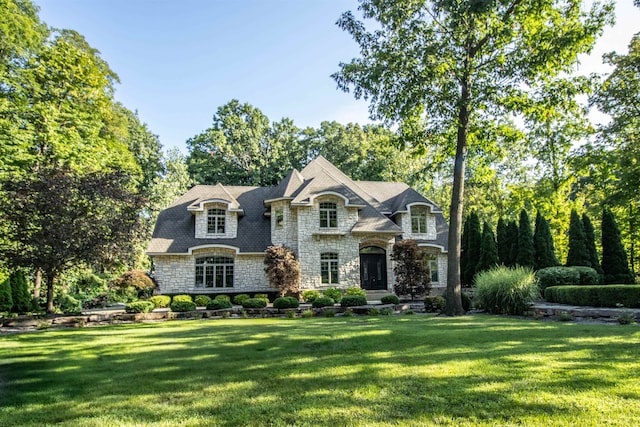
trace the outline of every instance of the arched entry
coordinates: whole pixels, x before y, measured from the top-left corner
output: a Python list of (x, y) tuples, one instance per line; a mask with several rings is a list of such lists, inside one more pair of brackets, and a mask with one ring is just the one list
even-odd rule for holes
[(381, 248), (373, 246), (365, 247), (360, 250), (360, 281), (362, 289), (371, 290), (382, 290), (387, 289), (387, 274), (386, 251)]

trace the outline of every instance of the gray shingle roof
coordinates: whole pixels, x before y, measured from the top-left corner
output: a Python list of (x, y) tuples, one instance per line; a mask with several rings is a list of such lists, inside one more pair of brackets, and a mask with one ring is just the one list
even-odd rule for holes
[[(420, 242), (443, 247), (446, 252), (448, 245), (448, 227), (439, 207), (403, 183), (363, 181), (354, 181), (321, 156), (308, 164), (301, 172), (293, 169), (277, 187), (221, 186), (197, 185), (160, 213), (148, 250), (150, 254), (188, 253), (190, 248), (210, 244), (228, 245), (238, 248), (240, 252), (263, 252), (271, 243), (271, 221), (265, 214), (265, 201), (285, 198), (290, 199), (293, 206), (310, 204), (315, 196), (331, 191), (344, 196), (348, 204), (359, 208), (359, 219), (352, 229), (352, 233), (387, 233), (399, 236), (403, 230), (389, 218), (399, 212), (406, 212), (411, 203), (423, 203), (429, 205), (436, 216), (437, 240)], [(195, 239), (195, 218), (191, 211), (201, 210), (202, 202), (213, 199), (226, 201), (231, 209), (244, 213), (239, 215), (237, 237), (232, 239)]]

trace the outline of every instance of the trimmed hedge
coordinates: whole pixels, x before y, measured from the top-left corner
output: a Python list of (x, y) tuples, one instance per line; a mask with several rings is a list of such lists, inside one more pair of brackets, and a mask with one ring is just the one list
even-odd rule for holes
[(170, 307), (172, 312), (184, 312), (195, 311), (196, 309), (196, 305), (194, 302), (190, 301), (173, 301)]
[(172, 301), (172, 303), (179, 302), (193, 302), (193, 301), (190, 295), (182, 294), (178, 295), (173, 296)]
[(321, 296), (320, 292), (316, 290), (305, 290), (302, 294), (303, 300), (308, 303), (311, 303)]
[(232, 307), (232, 305), (230, 301), (223, 299), (213, 299), (215, 300), (210, 300), (206, 307), (209, 310), (214, 310), (227, 309)]
[(347, 296), (342, 297), (340, 304), (343, 307), (347, 307), (360, 306), (367, 305), (367, 301), (365, 297), (361, 296), (349, 295), (345, 295)]
[(126, 312), (131, 313), (148, 313), (152, 311), (155, 307), (154, 303), (150, 301), (146, 301), (137, 301), (129, 303), (126, 307)]
[(539, 287), (543, 290), (551, 286), (589, 285), (598, 285), (602, 283), (602, 278), (595, 269), (590, 267), (578, 266), (565, 267), (560, 266), (556, 267), (550, 267), (539, 270), (535, 273), (539, 283)]
[(268, 305), (268, 300), (264, 298), (250, 298), (245, 300), (242, 304), (243, 308), (255, 309), (264, 308)]
[(149, 301), (154, 304), (155, 308), (164, 308), (169, 307), (169, 306), (171, 302), (171, 297), (166, 295), (157, 295), (150, 298), (149, 297)]
[(231, 298), (227, 295), (223, 294), (218, 294), (220, 295), (216, 295), (214, 299), (217, 300), (224, 300), (230, 302), (231, 302)]
[(556, 303), (582, 306), (605, 307), (616, 307), (620, 304), (628, 308), (640, 308), (640, 285), (600, 285), (590, 286), (562, 286), (550, 287), (545, 290), (544, 296), (546, 301)]
[(381, 303), (384, 304), (399, 304), (399, 298), (395, 295), (386, 295), (381, 298)]
[(243, 301), (244, 301), (250, 298), (251, 297), (247, 294), (239, 294), (234, 296), (233, 301), (235, 304), (242, 305)]
[(209, 302), (211, 301), (211, 297), (210, 297), (206, 295), (197, 295), (194, 299), (196, 306), (205, 307), (206, 307)]
[(342, 290), (337, 288), (328, 288), (324, 290), (323, 289), (322, 294), (326, 297), (328, 297), (332, 299), (337, 303), (341, 302), (342, 294)]
[(312, 302), (312, 307), (315, 308), (320, 308), (332, 306), (336, 303), (335, 302), (332, 298), (326, 296), (322, 296), (317, 298)]
[(261, 293), (257, 293), (252, 297), (255, 299), (264, 299), (268, 302), (267, 303), (269, 302), (269, 298), (268, 294)]
[(273, 303), (273, 307), (279, 309), (298, 308), (299, 306), (299, 300), (293, 297), (280, 297), (276, 299), (275, 299)]

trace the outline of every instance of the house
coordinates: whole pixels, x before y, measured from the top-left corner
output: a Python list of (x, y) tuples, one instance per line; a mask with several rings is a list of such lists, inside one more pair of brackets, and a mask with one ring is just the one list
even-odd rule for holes
[(369, 290), (393, 292), (393, 265), (390, 256), (394, 242), (400, 239), (413, 239), (428, 252), (433, 288), (446, 288), (448, 226), (439, 207), (403, 183), (387, 182), (353, 181), (323, 157), (317, 157), (301, 171), (293, 170), (275, 187), (222, 186), (197, 185), (160, 213), (147, 253), (153, 258), (155, 274), (160, 294), (189, 293), (193, 294), (272, 292), (264, 271), (264, 252), (269, 245), (284, 245), (296, 252), (300, 263), (302, 290), (313, 289), (360, 287)]

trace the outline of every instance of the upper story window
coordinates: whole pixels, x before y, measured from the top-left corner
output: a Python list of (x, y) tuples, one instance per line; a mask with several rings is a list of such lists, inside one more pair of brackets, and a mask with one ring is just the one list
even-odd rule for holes
[(212, 208), (207, 210), (207, 234), (225, 234), (225, 219), (226, 213), (224, 209)]
[(427, 234), (427, 212), (425, 208), (411, 208), (411, 219), (412, 233), (419, 234)]
[(283, 210), (276, 210), (275, 213), (275, 225), (278, 229), (279, 228), (283, 227), (284, 223), (284, 215)]
[(230, 257), (218, 256), (209, 256), (207, 257), (201, 257), (196, 259), (195, 283), (195, 287), (216, 288), (233, 287), (234, 277), (234, 259)]
[(321, 253), (321, 283), (326, 284), (339, 284), (338, 263), (338, 253)]
[(332, 202), (321, 202), (319, 208), (320, 206), (320, 228), (337, 228), (337, 204)]

